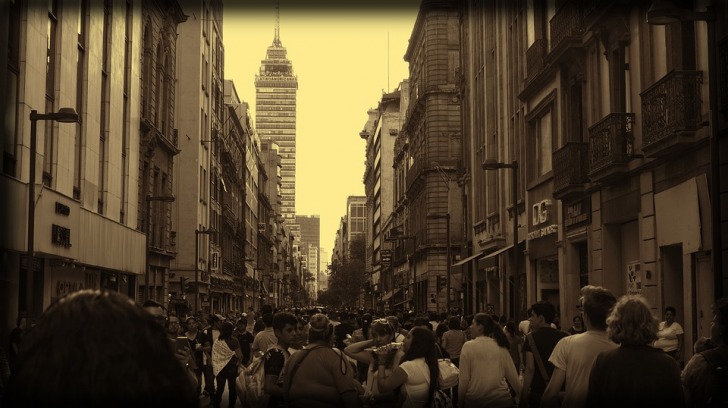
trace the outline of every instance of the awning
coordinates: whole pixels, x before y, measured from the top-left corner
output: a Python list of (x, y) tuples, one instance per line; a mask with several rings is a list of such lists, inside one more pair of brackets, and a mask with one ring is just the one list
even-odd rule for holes
[(451, 266), (459, 266), (471, 261), (472, 260), (479, 257), (483, 255), (483, 251), (479, 253), (475, 254), (468, 257), (459, 261)]
[(509, 249), (513, 248), (513, 247), (512, 243), (511, 245), (505, 247), (491, 253), (485, 256), (483, 259), (487, 259), (492, 258), (504, 252), (509, 250)]
[(387, 301), (402, 290), (399, 288), (392, 291), (388, 291), (383, 297), (382, 295), (382, 301)]

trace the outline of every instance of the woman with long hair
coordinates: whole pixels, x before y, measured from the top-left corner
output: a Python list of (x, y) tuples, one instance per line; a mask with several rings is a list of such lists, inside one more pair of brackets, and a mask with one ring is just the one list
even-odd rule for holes
[[(386, 319), (376, 319), (371, 324), (370, 331), (371, 339), (357, 342), (348, 346), (344, 349), (345, 354), (357, 361), (368, 365), (367, 376), (365, 387), (365, 395), (369, 401), (369, 406), (384, 407), (396, 407), (397, 397), (394, 391), (383, 392), (379, 391), (377, 377), (382, 375), (389, 376), (398, 365), (405, 352), (399, 347), (388, 347), (383, 355), (372, 350), (393, 343), (395, 336), (395, 330)], [(384, 374), (380, 374), (379, 365), (384, 365)]]
[(628, 295), (620, 298), (612, 309), (607, 319), (607, 336), (614, 342), (621, 346), (617, 349), (601, 352), (597, 357), (590, 374), (586, 407), (642, 406), (683, 407), (683, 392), (681, 382), (681, 374), (678, 363), (661, 349), (652, 347), (652, 342), (657, 338), (658, 322), (653, 316), (648, 303), (642, 296)]
[(484, 313), (479, 313), (474, 316), (470, 329), (473, 340), (467, 341), (461, 350), (458, 398), (460, 407), (511, 407), (515, 405), (509, 386), (515, 391), (516, 399), (521, 395), (521, 385), (515, 365), (509, 351), (509, 342), (499, 324), (488, 315)]
[(229, 406), (234, 406), (237, 396), (235, 382), (237, 375), (237, 369), (243, 360), (242, 352), (239, 341), (233, 334), (234, 329), (232, 323), (226, 321), (222, 323), (218, 340), (214, 342), (212, 349), (212, 363), (213, 373), (216, 378), (216, 392), (212, 403), (215, 408), (220, 406), (226, 380), (228, 384), (229, 402)]
[(361, 384), (356, 381), (353, 370), (347, 359), (340, 350), (333, 348), (334, 340), (334, 327), (330, 320), (323, 314), (318, 313), (312, 316), (309, 323), (308, 344), (301, 350), (292, 355), (286, 362), (284, 370), (285, 375), (283, 385), (285, 394), (291, 408), (303, 408), (310, 407), (333, 408), (343, 407), (350, 408), (360, 406), (359, 396), (363, 391)]
[[(385, 376), (385, 369), (384, 365), (379, 365), (378, 370), (379, 374), (377, 378), (379, 390), (383, 392), (391, 392), (401, 386), (400, 397), (403, 401), (402, 408), (419, 408), (429, 406), (433, 399), (439, 375), (438, 362), (434, 335), (430, 330), (420, 327), (415, 327), (410, 331), (403, 344), (404, 354), (399, 366), (389, 376)], [(381, 359), (387, 356), (389, 346), (379, 347), (377, 353)]]

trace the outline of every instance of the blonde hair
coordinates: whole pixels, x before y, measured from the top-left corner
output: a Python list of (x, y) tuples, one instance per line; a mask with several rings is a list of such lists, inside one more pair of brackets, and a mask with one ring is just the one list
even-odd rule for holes
[(653, 315), (650, 309), (650, 305), (644, 297), (636, 295), (621, 296), (612, 309), (607, 319), (607, 331), (609, 338), (617, 344), (626, 345), (647, 345), (655, 340), (658, 329), (658, 322)]

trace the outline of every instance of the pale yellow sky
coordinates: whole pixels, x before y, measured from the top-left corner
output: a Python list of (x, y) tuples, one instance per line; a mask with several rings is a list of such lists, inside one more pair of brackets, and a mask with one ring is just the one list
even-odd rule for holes
[[(352, 2), (342, 1), (346, 8), (336, 8), (325, 2), (282, 0), (280, 4), (280, 38), (298, 78), (297, 127), (296, 212), (303, 215), (319, 215), (321, 219), (321, 246), (331, 255), (340, 219), (346, 213), (346, 198), (350, 195), (364, 195), (363, 174), (365, 166), (365, 141), (358, 136), (367, 120), (367, 109), (377, 106), (383, 92), (389, 92), (408, 76), (408, 65), (403, 59), (417, 14), (419, 0)], [(225, 78), (234, 81), (239, 97), (255, 109), (254, 77), (274, 36), (275, 18), (275, 1), (225, 1), (223, 36), (225, 51)]]

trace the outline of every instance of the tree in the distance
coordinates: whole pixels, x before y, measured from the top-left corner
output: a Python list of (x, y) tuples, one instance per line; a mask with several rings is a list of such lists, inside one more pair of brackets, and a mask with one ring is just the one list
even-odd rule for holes
[(350, 242), (349, 249), (349, 256), (344, 258), (343, 263), (335, 259), (330, 272), (328, 290), (323, 297), (319, 297), (319, 301), (327, 305), (336, 307), (343, 306), (351, 307), (356, 305), (362, 287), (366, 279), (365, 274), (365, 241), (364, 237), (357, 237)]

